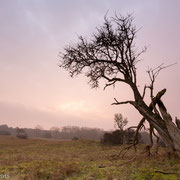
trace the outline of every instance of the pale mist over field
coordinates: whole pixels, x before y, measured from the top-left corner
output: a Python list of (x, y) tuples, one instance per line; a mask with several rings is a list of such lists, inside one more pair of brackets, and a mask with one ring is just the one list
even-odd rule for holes
[(148, 67), (155, 67), (163, 63), (166, 65), (177, 63), (177, 64), (162, 71), (156, 80), (155, 87), (156, 92), (167, 87), (167, 91), (163, 99), (169, 111), (173, 117), (180, 117), (180, 85), (179, 81), (180, 77), (180, 10), (180, 1), (158, 0), (145, 1), (143, 0), (129, 0), (125, 1), (121, 0), (68, 0), (64, 1), (60, 0), (1, 0), (0, 3), (0, 75), (0, 124), (6, 124), (13, 127), (26, 127), (33, 128), (37, 125), (42, 125), (46, 130), (53, 126), (81, 126), (103, 128), (108, 130), (113, 128), (113, 117), (115, 113), (119, 113), (128, 118), (129, 126), (137, 124), (141, 117), (135, 109), (129, 105), (111, 106), (115, 96), (120, 101), (132, 99), (132, 93), (129, 87), (122, 84), (117, 84), (114, 90), (112, 87), (103, 90), (104, 81), (100, 89), (91, 89), (87, 82), (88, 81), (83, 75), (72, 79), (66, 71), (58, 67), (60, 59), (58, 54), (66, 45), (76, 43), (78, 40), (77, 36), (82, 35), (88, 37), (96, 31), (96, 27), (102, 24), (104, 16), (108, 10), (108, 16), (113, 16), (115, 12), (124, 15), (131, 12), (135, 18), (134, 22), (139, 30), (136, 41), (136, 45), (140, 49), (146, 45), (148, 49), (146, 53), (141, 56), (142, 60), (137, 64), (138, 72), (137, 76), (139, 87), (142, 93), (144, 85), (150, 83), (147, 72)]

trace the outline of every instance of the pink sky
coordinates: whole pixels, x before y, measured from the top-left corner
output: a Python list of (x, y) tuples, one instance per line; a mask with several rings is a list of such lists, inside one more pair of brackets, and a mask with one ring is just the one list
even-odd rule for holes
[(132, 93), (130, 89), (122, 84), (118, 84), (115, 89), (110, 88), (103, 92), (103, 86), (99, 89), (95, 90), (90, 88), (85, 77), (81, 76), (73, 79), (69, 77), (68, 73), (58, 67), (58, 63), (59, 59), (58, 54), (67, 44), (77, 42), (77, 34), (88, 36), (95, 31), (95, 27), (102, 24), (105, 13), (109, 10), (109, 17), (115, 12), (123, 14), (134, 13), (136, 27), (143, 27), (137, 34), (137, 45), (140, 49), (146, 45), (149, 49), (142, 57), (143, 61), (138, 64), (138, 74), (140, 89), (149, 82), (148, 76), (146, 72), (148, 66), (155, 67), (162, 63), (169, 64), (177, 62), (176, 65), (161, 72), (156, 82), (156, 91), (167, 88), (167, 92), (163, 98), (166, 105), (173, 118), (176, 116), (180, 117), (180, 97), (179, 93), (180, 89), (180, 32), (180, 1), (158, 0), (145, 1), (143, 0), (129, 0), (125, 1), (121, 0), (75, 0), (77, 1), (69, 0), (64, 1), (58, 0), (30, 0), (0, 0), (0, 21), (1, 25), (0, 32), (0, 82), (1, 86), (0, 91), (0, 124), (6, 124), (10, 126), (29, 127), (33, 128), (38, 124), (47, 129), (53, 126), (63, 126), (68, 125), (94, 127), (109, 129), (113, 129), (113, 117), (115, 113), (122, 113), (129, 121), (129, 125), (136, 125), (138, 121), (141, 117), (135, 109), (129, 105), (111, 106), (114, 96), (119, 100), (128, 100), (132, 98)]

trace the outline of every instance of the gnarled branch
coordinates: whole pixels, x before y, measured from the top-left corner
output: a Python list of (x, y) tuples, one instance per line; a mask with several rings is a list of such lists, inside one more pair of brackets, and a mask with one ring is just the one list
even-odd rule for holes
[(135, 103), (135, 101), (126, 101), (120, 102), (115, 98), (114, 97), (115, 103), (110, 104), (112, 105), (116, 105), (129, 104), (134, 105)]

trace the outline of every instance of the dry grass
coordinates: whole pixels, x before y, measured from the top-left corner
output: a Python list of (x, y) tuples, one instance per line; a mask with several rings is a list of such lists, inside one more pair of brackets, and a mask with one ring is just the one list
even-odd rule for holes
[[(156, 180), (163, 179), (180, 179), (180, 160), (168, 157), (165, 149), (161, 149), (158, 155), (154, 155), (151, 157), (147, 157), (147, 155), (142, 153), (144, 150), (144, 145), (140, 145), (136, 154), (133, 149), (129, 150), (125, 157), (123, 159), (116, 156), (122, 148), (121, 146), (104, 146), (99, 143), (100, 142), (80, 140), (82, 141), (58, 141), (35, 139), (30, 139), (24, 140), (11, 137), (0, 136), (0, 175), (8, 174), (12, 180), (19, 180), (23, 179), (32, 180), (43, 180), (47, 179), (58, 180), (64, 179), (69, 180), (94, 180), (98, 179), (106, 180), (125, 179), (129, 180), (134, 179), (158, 179)], [(168, 172), (173, 174), (163, 174), (163, 172)]]

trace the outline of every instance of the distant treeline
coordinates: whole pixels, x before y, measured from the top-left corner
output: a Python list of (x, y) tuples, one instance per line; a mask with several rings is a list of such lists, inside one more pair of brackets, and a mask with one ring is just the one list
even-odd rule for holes
[(9, 127), (6, 125), (0, 125), (0, 135), (7, 135), (16, 136), (20, 133), (22, 134), (20, 135), (26, 134), (27, 137), (40, 138), (45, 138), (64, 139), (83, 139), (96, 140), (100, 140), (102, 137), (105, 131), (103, 129), (95, 128), (80, 127), (72, 126), (66, 126), (61, 128), (55, 127), (53, 127), (49, 130), (44, 130), (41, 126), (37, 126), (37, 127), (33, 129), (31, 128), (20, 128), (16, 127), (16, 128)]
[[(17, 133), (21, 133), (20, 135), (26, 135), (27, 137), (36, 138), (45, 138), (62, 139), (69, 140), (73, 139), (75, 140), (79, 139), (98, 140), (102, 140), (103, 137), (105, 133), (113, 133), (113, 131), (109, 132), (102, 130), (104, 129), (94, 128), (83, 127), (71, 126), (66, 126), (61, 128), (55, 127), (53, 127), (49, 130), (45, 130), (40, 126), (35, 127), (34, 129), (30, 128), (20, 128), (16, 127), (16, 128), (9, 127), (6, 125), (0, 125), (0, 135), (5, 135), (18, 136), (19, 134)], [(147, 132), (141, 132), (141, 141), (146, 144), (150, 144), (150, 140), (149, 135)]]

